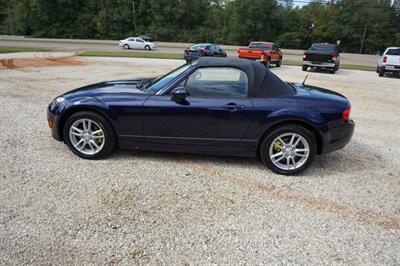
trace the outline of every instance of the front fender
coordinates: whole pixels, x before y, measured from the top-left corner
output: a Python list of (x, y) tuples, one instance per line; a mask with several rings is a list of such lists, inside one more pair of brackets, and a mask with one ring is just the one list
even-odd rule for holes
[(94, 97), (87, 97), (78, 99), (66, 101), (63, 105), (60, 105), (57, 109), (53, 111), (57, 118), (57, 129), (59, 137), (62, 138), (62, 133), (64, 125), (67, 119), (74, 113), (81, 111), (92, 111), (97, 113), (101, 115), (107, 119), (114, 128), (116, 119), (116, 114), (109, 108), (107, 104), (98, 99)]

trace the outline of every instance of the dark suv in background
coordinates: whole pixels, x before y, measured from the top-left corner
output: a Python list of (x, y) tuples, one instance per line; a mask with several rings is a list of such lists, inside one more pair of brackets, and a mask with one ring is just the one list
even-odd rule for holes
[(216, 45), (214, 44), (204, 43), (206, 44), (196, 44), (187, 49), (184, 50), (184, 59), (185, 59), (187, 63), (191, 63), (192, 61), (196, 60), (201, 57), (205, 56), (218, 57), (227, 57), (227, 53), (222, 49)]
[(309, 67), (313, 68), (324, 69), (328, 69), (333, 75), (339, 69), (340, 59), (340, 53), (339, 49), (336, 44), (322, 43), (314, 43), (308, 50), (304, 52), (302, 66), (302, 70), (306, 72)]

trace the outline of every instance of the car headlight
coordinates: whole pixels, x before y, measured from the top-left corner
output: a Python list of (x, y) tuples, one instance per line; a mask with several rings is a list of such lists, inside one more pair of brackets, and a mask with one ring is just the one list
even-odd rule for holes
[(54, 100), (54, 104), (58, 104), (64, 101), (66, 99), (63, 97), (58, 97)]
[(65, 102), (65, 98), (60, 96), (60, 97), (55, 98), (51, 104), (51, 108), (53, 108), (57, 105), (63, 102), (64, 100)]

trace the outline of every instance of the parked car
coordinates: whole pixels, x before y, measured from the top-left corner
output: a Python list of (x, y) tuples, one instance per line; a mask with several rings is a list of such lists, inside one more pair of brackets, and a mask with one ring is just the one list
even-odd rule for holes
[(119, 47), (126, 49), (139, 49), (152, 50), (156, 49), (156, 43), (143, 40), (142, 38), (136, 37), (129, 37), (129, 38), (122, 40), (119, 41)]
[(380, 77), (384, 76), (386, 72), (396, 73), (400, 73), (400, 47), (390, 47), (388, 48), (387, 48), (383, 54), (383, 55), (378, 58), (377, 73), (378, 73)]
[(314, 43), (308, 50), (304, 52), (302, 66), (302, 70), (307, 72), (308, 67), (320, 69), (328, 69), (333, 75), (339, 69), (340, 61), (340, 53), (339, 49), (336, 44), (322, 43)]
[(251, 42), (247, 48), (238, 48), (238, 54), (239, 58), (244, 58), (257, 61), (263, 63), (266, 67), (270, 67), (271, 63), (277, 65), (275, 66), (280, 67), (282, 63), (283, 55), (280, 49), (275, 43), (271, 42)]
[(103, 82), (83, 87), (66, 93), (53, 100), (47, 111), (48, 123), (55, 140), (64, 141), (72, 152), (85, 159), (97, 159), (107, 156), (115, 147), (138, 150), (193, 153), (249, 157), (260, 156), (265, 165), (280, 174), (293, 174), (301, 172), (310, 166), (316, 154), (321, 154), (343, 148), (351, 139), (355, 125), (350, 118), (350, 103), (344, 96), (331, 91), (312, 86), (284, 82), (261, 64), (253, 61), (231, 58), (201, 58), (194, 63), (184, 65), (159, 78), (136, 80), (124, 80)]
[(187, 63), (191, 63), (192, 61), (196, 60), (201, 57), (207, 56), (208, 57), (227, 57), (227, 55), (225, 51), (215, 44), (204, 43), (202, 44), (197, 44), (193, 45), (189, 48), (184, 50), (184, 57)]

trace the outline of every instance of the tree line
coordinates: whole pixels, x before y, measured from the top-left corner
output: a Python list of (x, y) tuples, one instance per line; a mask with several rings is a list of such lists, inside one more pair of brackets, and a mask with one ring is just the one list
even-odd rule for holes
[(253, 40), (276, 41), (280, 47), (306, 49), (313, 41), (326, 42), (335, 42), (339, 40), (342, 51), (372, 53), (383, 50), (387, 46), (400, 45), (400, 5), (399, 0), (351, 0), (316, 0), (300, 6), (294, 4), (306, 1), (286, 0), (88, 0), (0, 0), (0, 34), (6, 34), (54, 38), (119, 39), (141, 34), (150, 34), (160, 41), (185, 42), (211, 42), (221, 44), (246, 45)]

